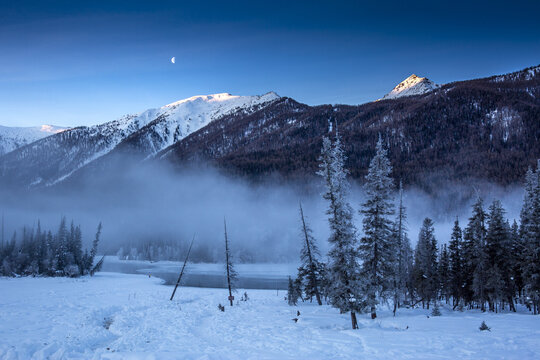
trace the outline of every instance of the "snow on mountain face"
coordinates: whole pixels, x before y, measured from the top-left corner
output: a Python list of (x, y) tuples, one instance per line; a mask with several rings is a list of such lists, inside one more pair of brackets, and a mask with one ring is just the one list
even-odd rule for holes
[(492, 82), (517, 81), (530, 81), (540, 76), (540, 65), (535, 66), (531, 67), (519, 71), (507, 74), (496, 76), (491, 79)]
[(68, 128), (51, 125), (40, 125), (42, 126), (26, 127), (14, 127), (0, 126), (0, 156), (28, 144), (43, 138), (66, 130)]
[(142, 150), (147, 156), (152, 155), (182, 139), (207, 125), (211, 122), (224, 116), (240, 111), (245, 114), (250, 113), (281, 97), (272, 92), (259, 96), (236, 96), (226, 93), (195, 96), (169, 104), (165, 106), (142, 113), (141, 117), (154, 119), (136, 134), (136, 139), (130, 139), (131, 143), (136, 143), (138, 149)]
[(119, 119), (102, 124), (88, 127), (77, 127), (38, 141), (28, 146), (5, 155), (0, 160), (0, 164), (4, 171), (3, 175), (14, 181), (29, 185), (52, 185), (69, 177), (76, 171), (98, 159), (125, 145), (138, 154), (147, 157), (159, 151), (205, 126), (212, 121), (224, 116), (238, 112), (249, 113), (257, 110), (280, 98), (277, 94), (272, 92), (259, 96), (234, 96), (227, 93), (197, 96), (175, 102), (162, 107), (148, 110), (136, 115), (127, 115)]
[(416, 95), (420, 95), (432, 91), (440, 86), (436, 84), (430, 80), (424, 77), (419, 77), (413, 74), (400, 83), (389, 93), (384, 96), (381, 100), (393, 99), (403, 97)]

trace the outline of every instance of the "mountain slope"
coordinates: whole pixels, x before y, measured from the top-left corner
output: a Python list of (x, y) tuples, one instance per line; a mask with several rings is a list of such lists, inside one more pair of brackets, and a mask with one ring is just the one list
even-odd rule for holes
[(0, 126), (0, 156), (33, 142), (46, 137), (66, 130), (68, 128), (51, 125), (40, 125), (42, 126), (28, 127), (12, 127)]
[(328, 105), (312, 107), (298, 103), (291, 99), (283, 98), (267, 107), (242, 118), (225, 117), (194, 133), (158, 154), (158, 158), (180, 166), (186, 162), (203, 159), (234, 173), (255, 178), (265, 177), (274, 172), (288, 178), (303, 178), (316, 172), (322, 137), (328, 133), (329, 121), (338, 123), (348, 159), (347, 165), (353, 178), (363, 179), (372, 157), (379, 134), (384, 137), (394, 169), (393, 175), (396, 180), (401, 179), (407, 184), (416, 184), (427, 187), (435, 187), (447, 181), (465, 182), (474, 179), (488, 180), (501, 184), (510, 184), (521, 180), (527, 166), (533, 165), (540, 156), (540, 75), (539, 66), (500, 77), (495, 77), (452, 83), (419, 96), (403, 97), (356, 106)]
[(390, 92), (384, 96), (381, 100), (394, 99), (408, 96), (421, 95), (429, 92), (434, 90), (440, 86), (436, 84), (430, 80), (424, 77), (419, 77), (413, 74), (400, 83)]
[(139, 155), (148, 156), (157, 152), (221, 117), (234, 112), (248, 113), (279, 98), (274, 92), (259, 96), (235, 96), (228, 94), (220, 94), (191, 97), (159, 108), (147, 110), (137, 115), (128, 115), (120, 119), (94, 126), (74, 128), (47, 138), (40, 140), (16, 150), (0, 158), (0, 173), (3, 179), (28, 186), (51, 185), (70, 177), (73, 173), (106, 155), (118, 147), (136, 148)]
[(151, 156), (211, 123), (215, 120), (230, 114), (241, 116), (251, 113), (280, 98), (274, 91), (260, 96), (233, 96), (228, 93), (193, 97), (170, 104), (165, 107), (168, 111), (161, 114), (137, 132), (131, 135), (118, 145), (115, 151), (128, 152), (146, 157)]
[[(534, 165), (540, 154), (540, 66), (509, 74), (448, 84), (411, 96), (401, 96), (358, 106), (340, 105), (307, 106), (289, 98), (281, 98), (273, 93), (252, 97), (237, 97), (226, 94), (195, 97), (97, 126), (72, 129), (43, 139), (0, 157), (0, 180), (24, 186), (39, 186), (55, 184), (69, 178), (75, 185), (78, 180), (99, 178), (107, 172), (125, 173), (133, 163), (125, 161), (127, 153), (137, 163), (141, 161), (164, 161), (180, 168), (191, 162), (206, 161), (234, 174), (259, 179), (275, 174), (285, 178), (304, 179), (316, 173), (322, 138), (334, 124), (338, 124), (348, 160), (346, 164), (352, 177), (360, 180), (364, 178), (378, 138), (382, 136), (388, 148), (395, 180), (436, 189), (449, 181), (465, 183), (475, 179), (510, 184), (521, 180), (527, 166)], [(405, 90), (426, 82), (416, 79)]]

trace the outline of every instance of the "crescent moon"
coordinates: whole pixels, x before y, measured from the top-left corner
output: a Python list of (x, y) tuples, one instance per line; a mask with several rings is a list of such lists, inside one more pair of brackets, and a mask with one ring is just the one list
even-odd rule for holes
[(175, 64), (175, 57), (172, 57), (170, 61), (171, 61), (171, 63)]

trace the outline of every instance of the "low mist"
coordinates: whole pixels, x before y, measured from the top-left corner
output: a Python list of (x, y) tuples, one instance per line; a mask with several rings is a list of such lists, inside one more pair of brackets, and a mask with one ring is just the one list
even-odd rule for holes
[[(104, 224), (99, 252), (114, 255), (121, 247), (125, 248), (144, 241), (161, 241), (174, 242), (186, 247), (195, 233), (194, 261), (223, 262), (223, 222), (225, 217), (232, 250), (238, 262), (296, 262), (302, 245), (298, 206), (301, 200), (308, 221), (323, 255), (326, 254), (329, 231), (325, 213), (326, 205), (320, 194), (323, 190), (322, 179), (311, 177), (302, 182), (287, 182), (271, 180), (254, 184), (242, 179), (230, 177), (211, 167), (189, 168), (174, 171), (164, 165), (138, 163), (136, 167), (122, 167), (116, 172), (106, 171), (98, 177), (84, 177), (75, 183), (63, 184), (50, 188), (26, 190), (3, 188), (0, 192), (1, 199), (0, 208), (4, 215), (6, 240), (11, 238), (14, 231), (21, 232), (23, 226), (36, 227), (39, 218), (42, 228), (55, 231), (62, 216), (81, 225), (84, 243), (87, 247), (92, 240), (99, 222)], [(521, 187), (502, 188), (491, 184), (477, 184), (473, 186), (457, 185), (444, 187), (436, 194), (428, 194), (416, 188), (405, 187), (404, 203), (407, 208), (409, 236), (414, 247), (423, 218), (430, 217), (435, 221), (436, 236), (439, 243), (448, 243), (453, 223), (457, 215), (463, 228), (470, 214), (470, 206), (478, 194), (484, 198), (486, 210), (493, 199), (501, 200), (511, 222), (519, 216), (523, 192)], [(354, 221), (361, 236), (362, 220), (358, 211), (363, 200), (362, 186), (352, 181), (350, 201), (355, 211)]]

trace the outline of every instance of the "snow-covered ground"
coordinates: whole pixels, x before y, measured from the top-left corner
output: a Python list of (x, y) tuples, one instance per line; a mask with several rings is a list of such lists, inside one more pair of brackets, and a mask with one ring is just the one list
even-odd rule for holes
[[(295, 307), (288, 306), (284, 300), (285, 292), (272, 290), (248, 290), (249, 300), (219, 312), (217, 304), (226, 304), (227, 294), (223, 289), (180, 288), (173, 302), (169, 300), (172, 287), (161, 285), (162, 280), (149, 276), (99, 272), (96, 276), (77, 279), (55, 278), (0, 278), (0, 359), (390, 359), (540, 359), (540, 317), (523, 313), (511, 314), (485, 314), (478, 312), (459, 313), (443, 309), (441, 317), (427, 317), (428, 310), (402, 310), (395, 319), (388, 310), (381, 312), (379, 319), (372, 321), (362, 314), (359, 330), (351, 330), (349, 317), (330, 307), (305, 303)], [(484, 319), (492, 331), (480, 332), (478, 328)], [(301, 313), (298, 323), (292, 321), (298, 309)]]

